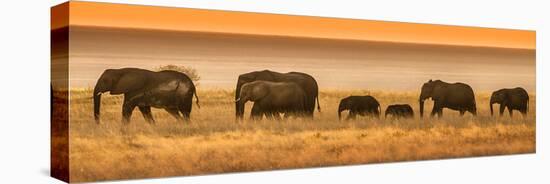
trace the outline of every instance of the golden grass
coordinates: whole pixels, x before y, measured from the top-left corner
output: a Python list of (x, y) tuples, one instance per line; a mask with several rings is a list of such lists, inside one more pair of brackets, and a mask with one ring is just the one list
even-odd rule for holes
[[(153, 109), (154, 117), (158, 123), (154, 125), (146, 124), (139, 111), (135, 109), (131, 124), (121, 125), (121, 97), (104, 95), (102, 110), (102, 124), (98, 125), (93, 121), (91, 90), (71, 90), (70, 111), (70, 159), (71, 181), (85, 181), (153, 177), (294, 168), (418, 160), (508, 154), (535, 153), (535, 95), (531, 93), (530, 110), (528, 116), (523, 118), (517, 111), (514, 118), (506, 116), (501, 118), (489, 116), (488, 98), (490, 93), (480, 92), (476, 98), (478, 106), (478, 116), (474, 117), (468, 114), (464, 117), (459, 117), (457, 112), (446, 110), (442, 119), (420, 118), (416, 115), (415, 119), (402, 120), (362, 118), (352, 121), (338, 122), (336, 110), (340, 98), (353, 94), (358, 95), (371, 94), (381, 102), (383, 111), (387, 105), (395, 103), (410, 103), (418, 114), (417, 92), (390, 92), (355, 90), (330, 90), (320, 91), (322, 113), (316, 112), (314, 120), (304, 119), (290, 119), (279, 122), (264, 120), (255, 122), (247, 121), (237, 123), (234, 116), (233, 91), (220, 89), (199, 90), (202, 109), (193, 109), (191, 122), (178, 122), (161, 109)], [(431, 103), (427, 103), (426, 111), (429, 115)]]

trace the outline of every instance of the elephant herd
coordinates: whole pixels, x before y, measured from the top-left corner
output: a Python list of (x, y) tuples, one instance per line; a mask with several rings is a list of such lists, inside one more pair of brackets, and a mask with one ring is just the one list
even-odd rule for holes
[[(155, 122), (151, 113), (151, 107), (162, 108), (178, 120), (184, 121), (189, 120), (192, 108), (193, 97), (196, 97), (196, 105), (200, 108), (195, 85), (186, 74), (175, 71), (162, 71), (156, 72), (136, 68), (106, 69), (98, 80), (93, 91), (94, 116), (96, 123), (100, 123), (100, 116), (101, 94), (108, 92), (113, 95), (124, 94), (122, 109), (122, 121), (128, 123), (133, 111), (137, 107), (149, 123)], [(319, 88), (317, 82), (312, 76), (305, 73), (297, 72), (282, 73), (266, 70), (261, 70), (239, 75), (235, 91), (235, 115), (238, 120), (242, 120), (245, 112), (245, 104), (249, 101), (253, 102), (250, 117), (254, 120), (265, 118), (279, 120), (282, 113), (284, 118), (295, 117), (313, 118), (315, 107), (321, 113), (319, 101)], [(431, 115), (441, 117), (443, 108), (459, 111), (461, 116), (466, 112), (477, 115), (476, 104), (473, 90), (469, 85), (462, 83), (447, 83), (440, 80), (430, 80), (423, 84), (419, 98), (420, 116), (423, 116), (424, 108), (424, 101), (431, 98), (434, 102)], [(510, 89), (501, 89), (491, 94), (490, 103), (491, 115), (493, 115), (493, 104), (500, 104), (500, 116), (506, 108), (512, 117), (512, 110), (519, 110), (523, 115), (527, 113), (529, 97), (527, 92), (521, 87)], [(353, 119), (357, 116), (370, 116), (378, 118), (382, 110), (379, 102), (373, 96), (349, 96), (341, 100), (338, 109), (338, 118), (341, 119), (341, 111), (349, 111), (347, 119)], [(386, 107), (385, 118), (389, 115), (396, 118), (411, 118), (415, 116), (412, 108), (409, 104), (393, 104)]]

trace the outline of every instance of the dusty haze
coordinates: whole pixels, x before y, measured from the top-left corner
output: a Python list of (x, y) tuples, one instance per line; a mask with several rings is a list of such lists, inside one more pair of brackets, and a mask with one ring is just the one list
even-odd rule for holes
[(105, 69), (113, 68), (134, 67), (150, 69), (160, 65), (172, 64), (190, 66), (196, 68), (201, 76), (200, 87), (231, 88), (235, 86), (238, 75), (247, 72), (266, 69), (282, 72), (297, 71), (308, 73), (316, 78), (321, 88), (355, 89), (416, 90), (428, 79), (439, 79), (449, 82), (464, 82), (469, 84), (476, 90), (489, 91), (499, 88), (521, 86), (534, 93), (535, 88), (535, 50), (475, 47), (412, 44), (304, 38), (191, 32), (177, 32), (152, 30), (122, 29), (70, 26), (70, 46), (69, 63), (71, 88), (93, 87), (97, 79)]

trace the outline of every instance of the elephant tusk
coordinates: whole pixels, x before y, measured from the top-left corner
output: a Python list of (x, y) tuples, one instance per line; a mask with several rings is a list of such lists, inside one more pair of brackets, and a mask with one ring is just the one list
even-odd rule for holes
[(99, 92), (95, 94), (97, 95), (97, 96), (102, 94), (104, 92)]
[(239, 98), (235, 100), (235, 103), (239, 102), (241, 99), (242, 98)]

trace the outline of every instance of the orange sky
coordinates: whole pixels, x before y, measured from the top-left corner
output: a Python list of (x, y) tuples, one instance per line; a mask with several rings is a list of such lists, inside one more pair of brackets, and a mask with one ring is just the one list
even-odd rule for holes
[[(384, 41), (418, 43), (426, 43), (456, 45), (465, 45), (535, 49), (536, 31), (450, 26), (378, 21), (328, 18), (318, 17), (255, 13), (194, 9), (103, 3), (70, 1), (70, 25), (95, 26), (172, 30), (218, 32), (308, 37)], [(56, 16), (56, 10), (61, 8), (52, 8), (51, 28), (54, 29), (68, 25), (66, 19)]]

